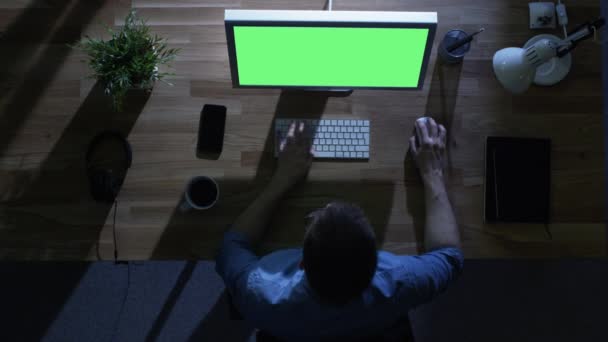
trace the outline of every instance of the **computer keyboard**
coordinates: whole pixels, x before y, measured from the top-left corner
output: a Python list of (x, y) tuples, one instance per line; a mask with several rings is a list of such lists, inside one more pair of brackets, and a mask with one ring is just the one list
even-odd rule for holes
[(281, 141), (287, 134), (289, 126), (292, 122), (304, 122), (306, 126), (310, 127), (310, 132), (314, 132), (313, 141), (313, 154), (315, 158), (346, 159), (369, 159), (370, 143), (370, 120), (334, 119), (324, 119), (315, 120), (307, 119), (275, 119), (275, 157), (278, 156)]

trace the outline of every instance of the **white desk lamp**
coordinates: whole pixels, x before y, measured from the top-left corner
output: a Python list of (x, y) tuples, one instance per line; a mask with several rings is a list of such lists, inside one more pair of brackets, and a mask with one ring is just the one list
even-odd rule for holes
[(520, 94), (524, 92), (534, 83), (538, 85), (553, 85), (562, 80), (569, 72), (571, 65), (571, 56), (569, 52), (581, 41), (590, 37), (606, 22), (601, 18), (593, 22), (580, 25), (565, 39), (561, 39), (554, 35), (544, 34), (538, 35), (529, 40), (522, 48), (509, 47), (496, 52), (493, 58), (493, 69), (498, 80), (506, 89), (516, 94)]

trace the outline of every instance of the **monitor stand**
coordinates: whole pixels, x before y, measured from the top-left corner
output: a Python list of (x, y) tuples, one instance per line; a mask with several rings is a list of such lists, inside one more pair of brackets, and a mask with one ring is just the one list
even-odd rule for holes
[(350, 96), (353, 92), (355, 90), (351, 89), (345, 89), (347, 88), (343, 89), (302, 89), (303, 92), (309, 92), (328, 95), (326, 96), (330, 97), (346, 97)]

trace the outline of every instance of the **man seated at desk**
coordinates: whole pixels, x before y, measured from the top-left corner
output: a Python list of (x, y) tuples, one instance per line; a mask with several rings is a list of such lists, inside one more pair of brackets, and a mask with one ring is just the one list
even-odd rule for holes
[(397, 255), (377, 250), (374, 232), (363, 211), (355, 205), (337, 202), (330, 203), (313, 213), (305, 235), (303, 248), (276, 251), (261, 258), (254, 254), (253, 247), (259, 243), (271, 216), (283, 197), (294, 185), (305, 179), (312, 161), (309, 139), (305, 137), (304, 123), (292, 124), (286, 139), (282, 144), (277, 169), (271, 181), (261, 195), (236, 220), (225, 236), (217, 258), (216, 270), (223, 279), (236, 309), (257, 328), (283, 341), (403, 341), (404, 322), (410, 309), (429, 301), (443, 291), (461, 272), (464, 259), (460, 246), (460, 238), (443, 179), (442, 160), (445, 148), (446, 129), (430, 118), (419, 118), (415, 124), (415, 135), (410, 140), (410, 150), (422, 177), (425, 189), (426, 217), (424, 232), (424, 245), (426, 253), (416, 256)]

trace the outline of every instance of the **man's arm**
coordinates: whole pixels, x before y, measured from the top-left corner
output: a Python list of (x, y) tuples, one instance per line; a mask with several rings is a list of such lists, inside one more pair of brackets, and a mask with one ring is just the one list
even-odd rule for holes
[(273, 177), (270, 183), (249, 207), (241, 214), (238, 217), (232, 226), (232, 230), (243, 233), (252, 246), (258, 245), (264, 233), (272, 214), (275, 210), (278, 204), (287, 191), (289, 189)]
[(410, 148), (421, 174), (425, 189), (426, 221), (424, 232), (424, 245), (427, 252), (443, 247), (460, 247), (460, 236), (452, 209), (448, 198), (443, 175), (443, 158), (445, 150), (446, 130), (442, 125), (437, 125), (433, 118), (419, 118), (415, 123), (416, 136), (410, 138)]
[(305, 127), (303, 123), (296, 124), (292, 123), (286, 138), (281, 144), (277, 170), (269, 184), (255, 201), (237, 218), (232, 227), (233, 230), (244, 234), (252, 246), (257, 245), (261, 240), (272, 214), (283, 197), (292, 187), (305, 178), (311, 165), (312, 159), (310, 139), (305, 132)]

